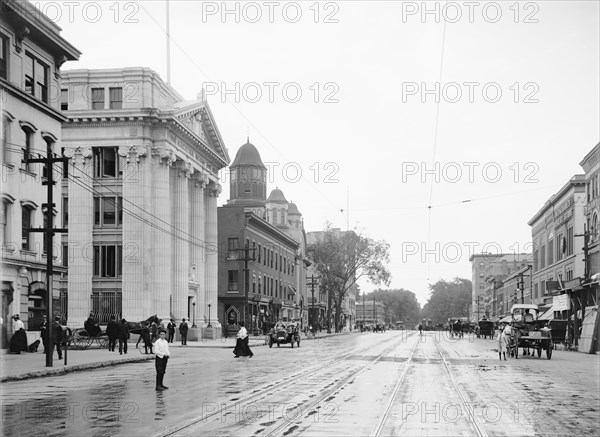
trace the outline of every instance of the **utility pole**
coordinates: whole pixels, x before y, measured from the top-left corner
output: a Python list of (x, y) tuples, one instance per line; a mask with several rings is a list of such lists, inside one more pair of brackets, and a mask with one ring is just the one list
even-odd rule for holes
[[(46, 180), (42, 180), (42, 185), (47, 185), (47, 203), (43, 203), (41, 208), (46, 207), (46, 227), (42, 228), (29, 228), (28, 231), (33, 232), (44, 233), (46, 240), (46, 293), (45, 298), (46, 307), (48, 345), (50, 345), (52, 331), (53, 327), (52, 308), (53, 270), (52, 240), (55, 233), (67, 233), (69, 230), (62, 228), (53, 228), (53, 210), (55, 205), (53, 197), (53, 188), (56, 183), (53, 177), (53, 164), (56, 162), (68, 162), (68, 158), (60, 157), (56, 157), (52, 150), (52, 142), (47, 141), (46, 154), (45, 159), (39, 155), (37, 159), (31, 159), (30, 155), (26, 155), (22, 162), (27, 163), (44, 163), (46, 172)], [(46, 359), (46, 367), (53, 367), (53, 348), (48, 347), (45, 351)]]
[[(574, 345), (578, 347), (579, 333), (579, 320), (577, 317), (577, 313), (580, 308), (581, 312), (581, 320), (583, 321), (585, 317), (585, 304), (583, 301), (584, 296), (582, 290), (580, 305), (576, 305), (577, 299), (573, 295), (573, 305), (569, 305), (574, 313), (574, 323), (573, 327)], [(584, 259), (584, 278), (583, 283), (587, 283), (590, 278), (590, 270), (588, 266), (589, 258), (588, 254), (589, 250), (588, 243), (589, 238), (592, 234), (584, 223), (584, 232), (581, 234), (574, 234), (574, 237), (583, 237), (584, 241), (583, 247)], [(570, 311), (568, 314), (570, 320)]]
[[(243, 250), (244, 256), (242, 259), (237, 259), (243, 261), (244, 261), (244, 293), (245, 297), (244, 304), (244, 312), (243, 317), (244, 325), (246, 325), (246, 329), (248, 329), (247, 324), (248, 302), (249, 275), (248, 261), (255, 261), (255, 254), (256, 248), (250, 248), (247, 241), (244, 249), (237, 249), (238, 252)], [(252, 251), (252, 257), (250, 257), (249, 252)], [(251, 331), (253, 331), (253, 327), (251, 327)]]
[(314, 324), (315, 324), (314, 320), (315, 316), (314, 305), (315, 301), (314, 294), (314, 288), (317, 282), (315, 280), (314, 275), (311, 275), (309, 283), (307, 285), (311, 286), (312, 300), (311, 307), (311, 311), (312, 315), (309, 319), (309, 323), (312, 325), (314, 330)]

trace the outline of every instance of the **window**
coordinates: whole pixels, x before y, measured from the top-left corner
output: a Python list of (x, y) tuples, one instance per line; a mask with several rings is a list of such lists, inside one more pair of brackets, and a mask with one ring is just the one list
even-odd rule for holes
[(61, 110), (63, 111), (67, 111), (68, 109), (69, 99), (68, 101), (69, 97), (68, 89), (61, 89)]
[(284, 297), (279, 294), (278, 295), (279, 291), (279, 282), (276, 278), (275, 283), (275, 296), (278, 297)]
[(539, 251), (537, 248), (534, 252), (533, 261), (533, 272), (537, 271), (538, 269)]
[(0, 34), (0, 77), (4, 79), (8, 79), (8, 69), (9, 47), (9, 41), (8, 37), (3, 34)]
[(252, 288), (252, 292), (255, 293), (256, 293), (256, 275), (253, 274)]
[(563, 259), (564, 255), (563, 247), (566, 252), (566, 244), (563, 233), (559, 233), (557, 238), (556, 251), (556, 261), (559, 261)]
[(63, 197), (62, 200), (62, 227), (67, 229), (68, 225), (68, 197)]
[(114, 227), (122, 225), (122, 197), (94, 197), (94, 225), (104, 227)]
[(104, 109), (104, 89), (102, 88), (92, 88), (92, 109), (96, 110), (100, 110)]
[(48, 104), (48, 86), (49, 70), (48, 66), (44, 64), (32, 55), (30, 53), (26, 53), (24, 62), (25, 86), (25, 92), (33, 96)]
[(62, 247), (62, 266), (67, 267), (68, 267), (68, 244), (63, 244)]
[(545, 261), (546, 263), (545, 254), (545, 245), (542, 245), (540, 249), (540, 267), (541, 269), (545, 268)]
[(94, 178), (114, 178), (122, 174), (119, 164), (117, 149), (116, 147), (97, 147), (93, 149)]
[(262, 294), (262, 283), (260, 275), (259, 274), (258, 281), (258, 294)]
[(572, 225), (567, 228), (567, 251), (566, 255), (568, 256), (573, 254), (574, 238), (573, 226)]
[(120, 277), (122, 273), (122, 245), (94, 245), (94, 276), (99, 277)]
[(33, 209), (29, 206), (23, 206), (22, 209), (22, 250), (30, 250), (32, 249), (29, 230), (32, 226), (32, 219)]
[(548, 266), (552, 265), (554, 262), (554, 245), (553, 234), (550, 234), (548, 240), (548, 251), (547, 249), (548, 255)]
[(238, 239), (236, 238), (228, 238), (228, 253), (227, 258), (230, 259), (237, 259), (238, 251)]
[(31, 150), (33, 145), (32, 143), (33, 137), (33, 131), (27, 127), (23, 125), (22, 129), (25, 135), (25, 143), (23, 149), (23, 160), (21, 166), (22, 170), (32, 171), (34, 164), (26, 162), (30, 157)]
[(122, 109), (122, 88), (118, 87), (120, 88), (111, 88), (109, 89), (110, 101), (110, 109)]
[(10, 203), (7, 199), (3, 199), (1, 204), (2, 209), (0, 213), (0, 222), (2, 229), (2, 244), (7, 243), (7, 238), (10, 234), (8, 223)]
[(598, 239), (598, 216), (596, 212), (594, 212), (592, 217), (591, 224), (589, 230), (591, 236), (590, 241), (594, 241)]
[(540, 281), (540, 290), (544, 295), (547, 294), (546, 286), (546, 282), (547, 281), (544, 280)]
[(2, 156), (4, 164), (10, 162), (9, 154), (9, 150), (12, 146), (10, 143), (10, 132), (11, 120), (8, 116), (3, 114), (2, 117), (2, 128), (0, 133), (1, 135), (2, 150), (3, 152)]
[[(261, 263), (261, 246), (259, 243), (258, 248), (258, 255), (257, 259), (259, 264)], [(260, 287), (259, 288), (260, 290)]]
[(279, 255), (279, 267), (280, 271), (283, 271), (283, 264), (282, 259), (283, 259), (282, 255)]
[(231, 291), (238, 291), (238, 271), (236, 270), (229, 270), (228, 273), (228, 290)]
[(573, 279), (573, 272), (572, 268), (568, 268), (566, 271), (566, 280), (568, 281)]

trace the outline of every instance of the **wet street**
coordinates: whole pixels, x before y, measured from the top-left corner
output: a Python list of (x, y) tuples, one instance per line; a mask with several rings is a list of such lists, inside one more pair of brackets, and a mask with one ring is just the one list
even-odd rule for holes
[(474, 338), (450, 339), (446, 333), (427, 333), (421, 339), (416, 332), (389, 331), (382, 334), (364, 333), (301, 341), (301, 347), (255, 347), (253, 358), (234, 359), (231, 349), (173, 348), (165, 379), (168, 390), (156, 393), (154, 362), (138, 363), (2, 384), (3, 435), (53, 435), (90, 436), (209, 435), (240, 436), (299, 435), (598, 435), (600, 357), (555, 350), (551, 360), (528, 356), (499, 362), (495, 341)]

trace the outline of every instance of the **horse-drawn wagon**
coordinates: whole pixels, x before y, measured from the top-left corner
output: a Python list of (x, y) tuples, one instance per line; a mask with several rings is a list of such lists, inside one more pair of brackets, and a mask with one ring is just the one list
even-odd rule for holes
[(510, 332), (508, 344), (508, 348), (511, 355), (518, 359), (519, 348), (537, 350), (537, 356), (541, 358), (542, 350), (545, 350), (547, 359), (551, 359), (553, 347), (552, 338), (552, 330), (546, 326), (539, 326), (545, 321), (538, 321), (539, 310), (537, 305), (531, 304), (514, 304), (511, 309), (512, 320), (510, 324)]

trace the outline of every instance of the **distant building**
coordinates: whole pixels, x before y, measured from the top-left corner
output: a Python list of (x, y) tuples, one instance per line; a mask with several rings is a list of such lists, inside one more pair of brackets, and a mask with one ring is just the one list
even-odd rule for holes
[(470, 314), (470, 320), (475, 321), (479, 314), (479, 319), (485, 313), (486, 301), (486, 295), (489, 307), (490, 295), (486, 293), (486, 279), (496, 277), (503, 278), (522, 268), (526, 264), (531, 262), (531, 254), (524, 253), (506, 254), (498, 254), (485, 253), (471, 255), (469, 260), (472, 264), (472, 304)]
[(385, 323), (385, 307), (383, 303), (378, 301), (368, 300), (363, 302), (360, 298), (356, 303), (356, 324), (359, 325), (379, 324)]
[(113, 316), (133, 321), (143, 320), (155, 314), (164, 321), (186, 318), (202, 327), (221, 327), (215, 310), (209, 314), (209, 305), (217, 308), (217, 197), (222, 190), (218, 182), (218, 171), (229, 163), (229, 156), (207, 102), (200, 95), (198, 100), (186, 101), (155, 72), (147, 68), (112, 69), (67, 71), (63, 73), (62, 105), (69, 118), (63, 128), (64, 155), (70, 158), (68, 178), (63, 183), (64, 193), (63, 203), (68, 210), (68, 234), (63, 237), (63, 261), (68, 270), (69, 322), (80, 327), (90, 311), (104, 324)]
[[(47, 258), (44, 233), (29, 233), (28, 228), (42, 228), (46, 222), (47, 187), (41, 184), (47, 178), (44, 164), (23, 162), (27, 158), (46, 157), (47, 144), (57, 156), (61, 151), (61, 127), (66, 118), (62, 112), (59, 98), (61, 86), (60, 68), (67, 61), (77, 60), (81, 53), (60, 35), (61, 29), (45, 16), (28, 1), (1, 0), (0, 4), (2, 20), (0, 26), (0, 83), (2, 122), (1, 134), (2, 148), (2, 207), (0, 217), (2, 228), (2, 274), (1, 316), (4, 321), (3, 327), (11, 327), (10, 316), (18, 313), (28, 331), (38, 330), (46, 311), (46, 264)], [(52, 284), (53, 312), (61, 316), (61, 290), (66, 287), (66, 267), (55, 266)], [(60, 183), (54, 186), (53, 226), (60, 228), (63, 209)], [(60, 165), (55, 164), (54, 179), (61, 179)], [(53, 247), (58, 247), (61, 237), (58, 233), (53, 239)], [(60, 251), (56, 250), (51, 256), (60, 256)]]
[(533, 286), (532, 303), (540, 305), (552, 305), (553, 296), (561, 294), (565, 284), (577, 278), (582, 278), (584, 274), (583, 254), (581, 248), (583, 240), (575, 235), (582, 233), (584, 228), (585, 180), (584, 175), (575, 175), (555, 194), (550, 197), (528, 223), (532, 227), (533, 257), (532, 282)]
[[(267, 329), (273, 322), (295, 320), (304, 325), (308, 324), (308, 303), (306, 293), (307, 266), (311, 264), (306, 257), (306, 241), (301, 214), (295, 204), (287, 201), (282, 191), (276, 188), (266, 198), (266, 169), (256, 147), (248, 141), (238, 151), (230, 167), (230, 198), (226, 204), (218, 209), (219, 259), (219, 315), (225, 319), (224, 334), (236, 333), (238, 321), (244, 320), (244, 311), (246, 307), (246, 322), (249, 331), (259, 332)], [(248, 272), (244, 271), (246, 261), (248, 265)]]

